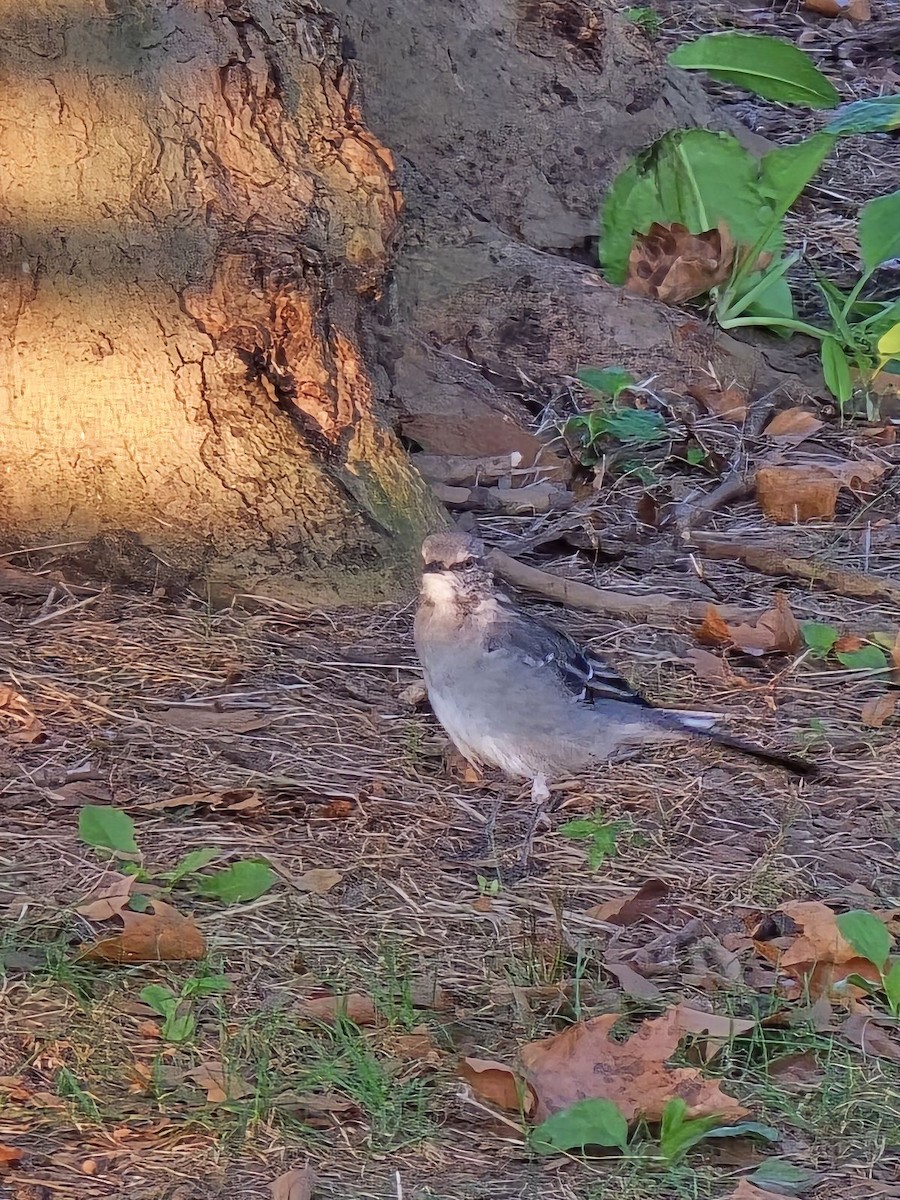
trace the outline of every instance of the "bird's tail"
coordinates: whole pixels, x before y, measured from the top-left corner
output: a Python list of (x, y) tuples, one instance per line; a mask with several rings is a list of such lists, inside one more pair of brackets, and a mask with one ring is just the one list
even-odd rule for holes
[(818, 774), (815, 764), (797, 757), (766, 750), (742, 739), (716, 731), (714, 727), (717, 721), (722, 718), (720, 714), (706, 713), (668, 709), (663, 711), (665, 715), (693, 734), (717, 744), (779, 767), (801, 777), (810, 777)]

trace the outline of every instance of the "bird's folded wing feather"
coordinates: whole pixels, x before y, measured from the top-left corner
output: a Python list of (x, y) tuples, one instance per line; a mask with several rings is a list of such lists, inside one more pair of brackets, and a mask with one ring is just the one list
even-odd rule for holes
[(489, 654), (508, 654), (537, 673), (550, 673), (564, 689), (580, 702), (591, 704), (598, 699), (608, 699), (645, 708), (654, 707), (631, 687), (624, 677), (601, 658), (580, 647), (564, 633), (528, 615), (509, 607), (491, 628), (484, 643)]

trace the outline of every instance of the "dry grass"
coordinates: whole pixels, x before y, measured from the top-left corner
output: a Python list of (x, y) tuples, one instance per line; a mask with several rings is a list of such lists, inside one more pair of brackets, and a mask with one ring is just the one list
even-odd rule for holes
[[(46, 728), (41, 744), (0, 743), (0, 962), (0, 1140), (26, 1151), (25, 1167), (0, 1178), (0, 1196), (21, 1200), (111, 1197), (158, 1200), (265, 1197), (276, 1174), (311, 1157), (319, 1172), (321, 1197), (590, 1200), (725, 1196), (743, 1161), (700, 1151), (676, 1169), (639, 1161), (609, 1172), (600, 1164), (530, 1159), (515, 1133), (467, 1100), (452, 1073), (459, 1052), (509, 1058), (517, 1044), (609, 1006), (637, 1012), (601, 966), (611, 944), (639, 951), (654, 942), (662, 997), (742, 1013), (759, 1011), (760, 993), (743, 983), (707, 994), (703, 954), (752, 912), (794, 897), (817, 897), (848, 907), (898, 903), (898, 728), (865, 729), (860, 707), (884, 682), (805, 660), (732, 660), (739, 682), (728, 688), (699, 681), (684, 658), (691, 630), (638, 626), (544, 609), (663, 702), (722, 707), (736, 732), (785, 749), (805, 750), (829, 771), (808, 784), (702, 745), (670, 749), (564, 784), (551, 830), (538, 830), (527, 870), (518, 857), (528, 818), (524, 793), (495, 779), (468, 786), (446, 766), (444, 738), (428, 713), (409, 709), (400, 694), (416, 678), (408, 611), (306, 613), (260, 602), (251, 613), (107, 592), (78, 600), (57, 590), (43, 607), (10, 603), (0, 608), (0, 675), (24, 695)], [(900, 1166), (900, 1069), (824, 1035), (798, 1028), (733, 1045), (717, 1067), (757, 1115), (782, 1131), (778, 1153), (822, 1172), (814, 1200), (889, 1195)], [(145, 863), (159, 872), (199, 845), (219, 848), (224, 859), (265, 856), (280, 882), (260, 900), (226, 909), (180, 893), (175, 902), (196, 913), (211, 948), (209, 962), (191, 967), (95, 968), (77, 964), (76, 947), (91, 931), (72, 907), (95, 887), (102, 866), (76, 836), (79, 806), (110, 802), (133, 814)], [(600, 586), (765, 608), (783, 585), (797, 616), (864, 631), (897, 629), (897, 611), (759, 577), (734, 564), (693, 559), (674, 533), (640, 526), (635, 513), (644, 485), (613, 477), (558, 528), (549, 520), (485, 520), (481, 531), (509, 552)], [(853, 214), (860, 200), (896, 187), (897, 140), (848, 140), (816, 194), (816, 265), (833, 273), (853, 268)], [(894, 577), (900, 560), (896, 482), (865, 506), (848, 496), (833, 524), (780, 531), (786, 551)], [(137, 997), (141, 987), (222, 970), (232, 990), (197, 1003), (198, 1033), (185, 1047), (162, 1045)], [(375, 998), (384, 1020), (375, 1031), (307, 1026), (297, 1017), (301, 1000), (320, 986), (360, 991)], [(595, 921), (586, 910), (655, 876), (667, 880), (673, 895), (653, 920), (623, 931)], [(591, 873), (581, 844), (559, 835), (560, 824), (596, 810), (624, 827), (618, 854)], [(767, 1063), (781, 1051), (817, 1053), (824, 1082), (798, 1094), (772, 1083)], [(245, 1097), (213, 1107), (183, 1073), (212, 1060), (248, 1084)], [(731, 6), (669, 6), (667, 30), (681, 37), (745, 19)], [(749, 500), (710, 517), (705, 531), (742, 541), (772, 539)], [(711, 418), (695, 428), (726, 461), (757, 460), (767, 446)], [(875, 455), (894, 465), (897, 453), (833, 426), (803, 451)], [(789, 140), (807, 131), (794, 116), (757, 104), (760, 131)], [(306, 894), (295, 882), (311, 867), (337, 867), (344, 879), (327, 897)], [(408, 1033), (425, 1025), (436, 1048), (436, 1067), (409, 1055)], [(824, 66), (835, 68), (840, 28), (816, 22)], [(560, 540), (573, 527), (596, 536), (596, 555), (568, 552)], [(878, 70), (843, 79), (855, 96), (878, 94)], [(665, 483), (677, 496), (713, 481), (666, 472)], [(776, 5), (777, 29), (793, 37), (803, 17)], [(344, 1108), (311, 1114), (308, 1097), (327, 1095)], [(436, 1010), (415, 1003), (438, 984), (448, 1002)], [(206, 794), (207, 800), (161, 809), (160, 801)], [(502, 882), (488, 905), (481, 893), (493, 878)], [(790, 236), (805, 236), (801, 213)]]
[[(569, 616), (571, 631), (608, 654), (659, 700), (721, 706), (740, 732), (790, 749), (805, 745), (837, 778), (806, 784), (702, 746), (666, 751), (565, 785), (552, 830), (538, 832), (529, 870), (518, 864), (528, 808), (518, 790), (489, 779), (482, 788), (462, 784), (443, 762), (443, 739), (429, 715), (406, 708), (399, 694), (415, 678), (408, 611), (304, 613), (264, 604), (254, 614), (107, 593), (80, 609), (62, 594), (45, 610), (9, 607), (4, 669), (46, 726), (47, 742), (5, 750), (1, 863), (6, 972), (0, 1076), (20, 1079), (30, 1096), (0, 1108), (0, 1139), (27, 1149), (29, 1181), (43, 1181), (52, 1196), (265, 1196), (267, 1181), (308, 1154), (320, 1166), (322, 1196), (397, 1196), (439, 1197), (493, 1196), (601, 1197), (614, 1185), (598, 1166), (534, 1164), (505, 1129), (461, 1099), (451, 1069), (458, 1051), (502, 1056), (575, 1014), (628, 1004), (600, 965), (611, 939), (635, 949), (698, 918), (703, 937), (739, 928), (741, 914), (799, 896), (886, 906), (897, 894), (897, 731), (862, 729), (859, 707), (884, 684), (808, 662), (734, 661), (747, 684), (725, 692), (698, 681), (683, 658), (690, 632)], [(180, 906), (197, 911), (211, 948), (211, 970), (224, 970), (234, 985), (226, 997), (201, 1002), (195, 1044), (167, 1048), (149, 1034), (137, 993), (148, 981), (178, 982), (190, 969), (92, 968), (74, 963), (73, 948), (88, 932), (71, 907), (97, 884), (98, 860), (76, 837), (79, 804), (114, 802), (134, 815), (146, 864), (165, 870), (198, 845), (218, 847), (224, 856), (269, 858), (281, 878), (274, 891), (247, 905), (224, 909), (184, 897)], [(818, 1196), (866, 1195), (867, 1180), (893, 1177), (900, 1113), (897, 1068), (809, 1034), (830, 1062), (828, 1101), (779, 1095), (755, 1060), (732, 1065), (728, 1082), (785, 1132), (787, 1153), (826, 1172)], [(766, 606), (774, 584), (727, 563), (706, 563), (702, 582), (664, 534), (652, 533), (634, 554), (656, 560), (652, 579), (626, 555), (612, 566), (556, 559), (554, 566), (602, 585)], [(323, 984), (372, 994), (388, 1017), (375, 1034), (305, 1029), (295, 1016), (299, 1000)], [(671, 884), (674, 902), (654, 921), (617, 934), (584, 911), (653, 875)], [(616, 1195), (715, 1195), (727, 1189), (729, 1167), (703, 1165), (666, 1172), (632, 1165)], [(629, 827), (618, 855), (590, 873), (582, 846), (555, 832), (567, 818), (596, 809)], [(796, 614), (867, 629), (896, 627), (897, 613), (795, 588), (789, 592)], [(786, 534), (794, 552), (814, 549), (843, 564), (854, 564), (867, 526), (855, 520)], [(246, 1098), (212, 1109), (182, 1072), (208, 1060), (225, 1063), (251, 1087)], [(694, 940), (665, 958), (654, 978), (667, 1000), (686, 995), (699, 1003)], [(398, 1056), (398, 1040), (424, 1022), (442, 1056), (437, 1070)], [(226, 811), (235, 799), (158, 810), (163, 799), (240, 789), (261, 803), (246, 811)], [(311, 867), (337, 867), (345, 878), (326, 898), (303, 894), (294, 881)], [(296, 1097), (324, 1092), (351, 1098), (352, 1110), (312, 1122)], [(717, 521), (732, 536), (759, 536), (763, 530), (749, 503)], [(634, 496), (622, 487), (608, 510), (610, 532), (621, 549)], [(438, 983), (451, 999), (445, 1011), (417, 1010), (409, 994)], [(868, 538), (869, 570), (892, 569), (895, 551)], [(480, 911), (478, 876), (503, 882), (488, 911)], [(487, 525), (485, 532), (514, 548), (521, 529)], [(741, 990), (712, 999), (744, 1011), (751, 1000)]]

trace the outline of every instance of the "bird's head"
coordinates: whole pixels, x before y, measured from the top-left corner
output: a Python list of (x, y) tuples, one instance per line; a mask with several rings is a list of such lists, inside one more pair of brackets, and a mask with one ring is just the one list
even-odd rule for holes
[(471, 605), (490, 595), (493, 587), (493, 577), (485, 557), (485, 549), (481, 540), (472, 535), (453, 532), (443, 532), (430, 535), (424, 540), (422, 548), (423, 566), (421, 590), (424, 597), (435, 604)]

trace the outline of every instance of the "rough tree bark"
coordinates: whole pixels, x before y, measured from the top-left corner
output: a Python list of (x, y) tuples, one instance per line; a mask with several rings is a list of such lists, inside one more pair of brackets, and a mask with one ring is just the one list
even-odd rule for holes
[[(0, 427), (0, 546), (84, 542), (100, 573), (127, 578), (204, 577), (225, 590), (261, 590), (284, 598), (361, 600), (394, 593), (412, 566), (419, 537), (444, 516), (412, 468), (399, 440), (436, 453), (453, 447), (488, 453), (527, 449), (519, 370), (543, 381), (604, 358), (679, 376), (712, 360), (723, 374), (781, 381), (763, 358), (643, 300), (626, 303), (591, 268), (598, 199), (626, 155), (675, 125), (715, 122), (699, 85), (673, 78), (641, 33), (613, 15), (606, 0), (333, 0), (340, 24), (311, 0), (32, 0), (0, 0)], [(361, 105), (357, 70), (368, 92)]]
[[(36, 0), (28, 6), (0, 4), (0, 51), (4, 101), (0, 121), (0, 426), (0, 513), (6, 546), (90, 539), (106, 573), (201, 576), (242, 591), (264, 582), (268, 593), (360, 599), (392, 590), (407, 571), (422, 533), (443, 517), (377, 413), (362, 317), (380, 291), (401, 204), (389, 151), (364, 127), (354, 73), (341, 59), (339, 29), (313, 0), (79, 0)], [(135, 554), (135, 537), (155, 552)]]

